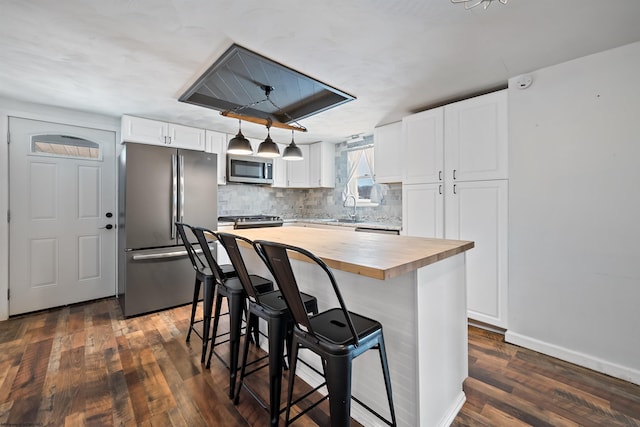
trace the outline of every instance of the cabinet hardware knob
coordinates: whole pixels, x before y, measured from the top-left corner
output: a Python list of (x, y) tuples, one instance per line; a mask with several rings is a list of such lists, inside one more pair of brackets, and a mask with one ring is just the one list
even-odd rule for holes
[(457, 194), (456, 189), (456, 184), (454, 184), (453, 187), (453, 193), (456, 194)]
[(439, 187), (439, 194), (442, 195), (442, 184), (440, 184)]
[(453, 178), (455, 181), (456, 177), (456, 171), (454, 168), (453, 173)]
[(439, 171), (439, 178), (438, 178), (441, 182), (442, 180), (442, 171)]

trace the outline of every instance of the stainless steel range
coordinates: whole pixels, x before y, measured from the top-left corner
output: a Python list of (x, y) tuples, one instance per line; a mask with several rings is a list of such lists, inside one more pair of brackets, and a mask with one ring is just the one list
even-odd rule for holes
[(278, 227), (283, 225), (283, 220), (280, 216), (262, 215), (241, 215), (237, 216), (222, 216), (218, 217), (218, 222), (234, 222), (234, 229), (258, 228), (261, 227)]

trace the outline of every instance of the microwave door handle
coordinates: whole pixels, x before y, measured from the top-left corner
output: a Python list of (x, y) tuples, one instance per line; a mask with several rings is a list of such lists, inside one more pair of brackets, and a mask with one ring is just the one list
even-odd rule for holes
[(180, 161), (179, 166), (179, 198), (180, 196), (179, 204), (180, 208), (179, 217), (179, 221), (182, 222), (184, 221), (185, 209), (184, 211), (185, 205), (185, 191), (184, 158), (184, 154), (179, 156)]
[(172, 154), (172, 184), (171, 207), (171, 228), (170, 226), (171, 234), (171, 239), (176, 239), (176, 227), (175, 223), (177, 220), (177, 214), (178, 192), (177, 173), (178, 175), (177, 164), (177, 156)]

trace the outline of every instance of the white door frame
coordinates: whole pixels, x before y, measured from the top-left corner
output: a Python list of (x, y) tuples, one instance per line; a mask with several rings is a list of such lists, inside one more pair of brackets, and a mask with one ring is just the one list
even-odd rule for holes
[[(67, 109), (0, 98), (0, 321), (8, 319), (9, 307), (8, 293), (9, 285), (9, 258), (8, 249), (9, 245), (7, 216), (9, 197), (9, 185), (8, 180), (9, 174), (7, 137), (8, 133), (8, 118), (11, 116), (29, 119), (55, 122), (75, 126), (81, 126), (116, 132), (116, 142), (115, 153), (117, 157), (121, 150), (120, 139), (120, 117), (104, 116)], [(116, 258), (116, 270), (113, 277), (117, 277), (117, 254), (113, 254)], [(115, 204), (117, 213), (117, 187), (115, 193)], [(113, 166), (117, 177), (117, 160)], [(114, 294), (117, 294), (117, 283), (114, 283)]]

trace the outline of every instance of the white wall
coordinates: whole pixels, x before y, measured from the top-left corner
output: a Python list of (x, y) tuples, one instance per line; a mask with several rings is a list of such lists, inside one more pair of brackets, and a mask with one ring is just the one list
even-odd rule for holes
[(534, 83), (527, 89), (516, 89), (514, 78), (509, 83), (510, 134), (509, 295), (509, 328), (507, 340), (640, 384), (640, 81), (640, 42), (530, 73)]
[(0, 321), (7, 319), (9, 314), (9, 303), (7, 296), (9, 272), (8, 235), (8, 225), (6, 219), (6, 214), (9, 208), (9, 191), (8, 182), (9, 174), (7, 137), (8, 117), (13, 116), (94, 128), (115, 131), (119, 141), (120, 136), (120, 118), (97, 115), (89, 113), (22, 102), (8, 99), (0, 98)]

